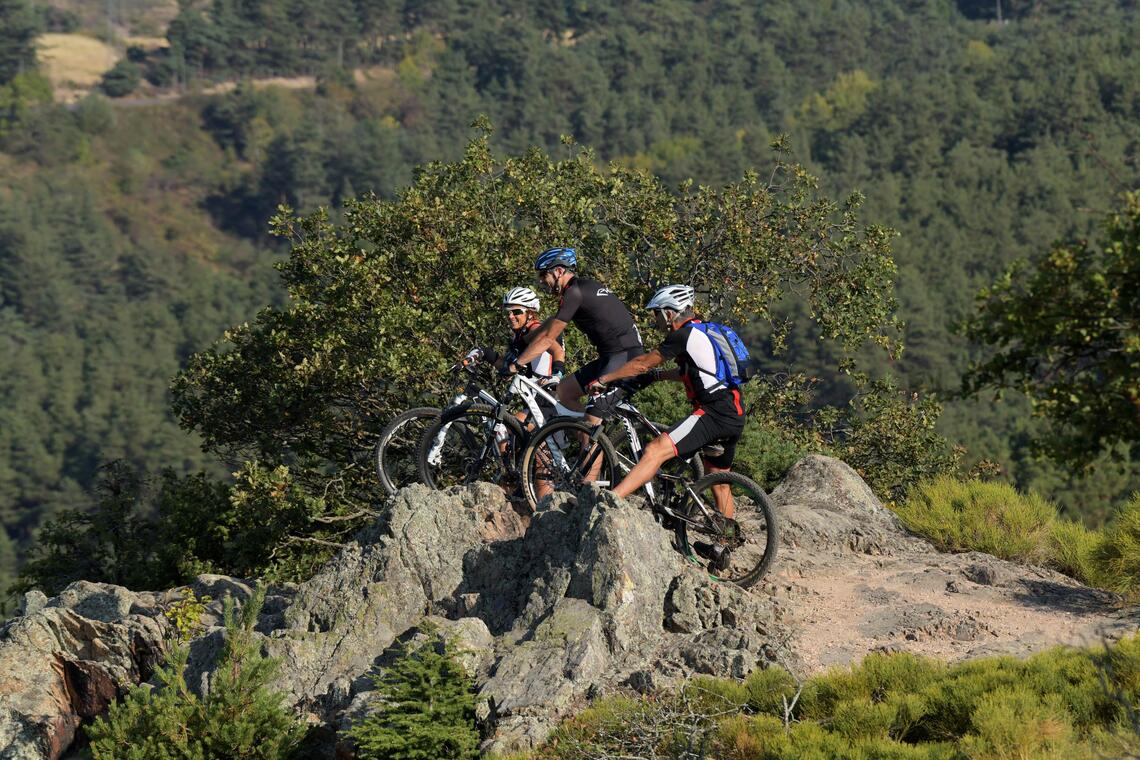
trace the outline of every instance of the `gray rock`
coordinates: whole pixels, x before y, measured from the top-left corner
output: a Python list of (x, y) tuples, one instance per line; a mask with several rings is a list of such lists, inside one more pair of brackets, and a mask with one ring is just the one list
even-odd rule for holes
[(48, 599), (45, 594), (37, 589), (33, 589), (25, 593), (23, 598), (21, 599), (17, 613), (18, 616), (25, 616), (32, 615), (40, 611), (47, 605)]
[[(0, 745), (4, 758), (58, 758), (71, 743), (81, 722), (102, 712), (109, 703), (129, 687), (148, 678), (165, 655), (165, 620), (130, 614), (112, 620), (114, 609), (130, 608), (130, 591), (101, 584), (71, 585), (66, 592), (43, 609), (10, 622), (0, 633)], [(85, 617), (83, 611), (100, 617)]]
[[(533, 518), (520, 517), (498, 487), (484, 484), (439, 493), (414, 485), (392, 499), (387, 517), (368, 526), (309, 581), (270, 589), (256, 627), (264, 651), (283, 661), (275, 688), (286, 695), (298, 714), (320, 728), (312, 757), (352, 757), (342, 732), (369, 709), (374, 673), (388, 666), (425, 621), (455, 643), (480, 692), (478, 712), (488, 753), (536, 747), (565, 716), (616, 688), (651, 693), (700, 674), (737, 678), (777, 662), (803, 677), (824, 665), (848, 663), (872, 651), (934, 651), (952, 658), (1000, 652), (1025, 654), (1095, 629), (1112, 636), (1136, 629), (1140, 614), (1119, 609), (1116, 598), (1042, 569), (1020, 567), (980, 554), (946, 556), (906, 532), (847, 464), (815, 455), (796, 464), (772, 495), (781, 530), (781, 554), (765, 582), (748, 591), (715, 581), (675, 551), (671, 532), (662, 529), (638, 500), (620, 501), (609, 492), (586, 487), (576, 496), (554, 495)], [(163, 649), (164, 608), (183, 592), (135, 593), (104, 584), (79, 583), (51, 601), (28, 594), (23, 615), (0, 629), (0, 746), (9, 746), (3, 757), (58, 758), (78, 725), (130, 685), (147, 679)], [(201, 575), (191, 589), (213, 598), (203, 619), (207, 627), (192, 643), (188, 682), (206, 691), (223, 642), (221, 599), (227, 594), (244, 604), (253, 588), (246, 580)], [(1048, 611), (1053, 609), (1063, 631), (1048, 631)]]

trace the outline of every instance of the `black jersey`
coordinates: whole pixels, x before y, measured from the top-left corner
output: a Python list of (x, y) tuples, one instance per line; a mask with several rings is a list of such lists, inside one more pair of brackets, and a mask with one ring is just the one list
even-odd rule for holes
[(586, 336), (602, 355), (614, 354), (631, 349), (642, 347), (641, 339), (629, 310), (606, 286), (596, 280), (573, 277), (563, 292), (559, 308), (555, 318), (564, 322), (573, 322)]
[(716, 377), (716, 354), (710, 338), (701, 330), (693, 326), (700, 321), (693, 319), (686, 322), (679, 328), (670, 332), (658, 349), (664, 359), (675, 359), (681, 371), (681, 378), (685, 386), (688, 397), (696, 406), (738, 415), (743, 415), (739, 390), (724, 385)]

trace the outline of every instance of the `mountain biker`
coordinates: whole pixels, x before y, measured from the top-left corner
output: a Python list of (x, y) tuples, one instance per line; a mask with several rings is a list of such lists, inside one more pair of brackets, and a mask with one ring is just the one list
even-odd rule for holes
[[(575, 248), (556, 247), (548, 249), (536, 258), (535, 267), (540, 284), (549, 293), (560, 296), (560, 304), (557, 313), (543, 324), (525, 351), (516, 359), (516, 363), (503, 368), (505, 372), (517, 371), (518, 366), (531, 361), (561, 337), (568, 323), (573, 322), (586, 336), (599, 353), (598, 357), (580, 368), (558, 385), (558, 398), (563, 405), (576, 411), (585, 411), (581, 399), (585, 393), (584, 389), (604, 373), (614, 370), (644, 353), (642, 342), (629, 310), (602, 282), (576, 276), (578, 260)], [(586, 422), (597, 425), (598, 419), (587, 415)]]
[[(684, 384), (687, 395), (693, 406), (693, 413), (648, 444), (637, 463), (613, 491), (617, 496), (627, 497), (653, 478), (664, 463), (675, 457), (688, 458), (712, 443), (724, 448), (720, 453), (702, 455), (707, 473), (731, 469), (736, 446), (744, 428), (745, 416), (740, 389), (718, 380), (716, 354), (711, 339), (694, 325), (701, 323), (693, 311), (695, 291), (692, 287), (675, 284), (659, 288), (645, 307), (654, 314), (657, 328), (665, 332), (666, 337), (659, 347), (601, 375), (588, 390), (599, 393), (625, 379), (633, 379), (625, 384), (630, 390), (638, 390), (658, 380), (678, 380)], [(715, 486), (713, 490), (718, 510), (727, 517), (734, 517), (734, 504), (727, 486)], [(658, 366), (668, 359), (676, 360), (677, 369), (663, 370)]]
[[(540, 301), (536, 293), (528, 287), (514, 287), (503, 296), (502, 307), (508, 325), (512, 332), (512, 339), (501, 356), (491, 347), (478, 348), (468, 354), (463, 361), (464, 365), (479, 361), (487, 362), (500, 369), (515, 363), (537, 334), (536, 330), (541, 324), (538, 319)], [(529, 367), (530, 374), (536, 377), (542, 385), (549, 386), (559, 383), (565, 371), (565, 349), (560, 335), (548, 348), (521, 366)], [(550, 485), (544, 483), (539, 488), (540, 498), (552, 490)], [(527, 413), (517, 411), (514, 416), (522, 423), (527, 424)], [(499, 442), (500, 450), (505, 451), (507, 445), (504, 428), (503, 437)], [(545, 403), (540, 400), (540, 406), (546, 407)], [(552, 407), (547, 412), (554, 412)]]
[[(498, 368), (515, 363), (538, 334), (536, 330), (541, 324), (538, 319), (540, 301), (536, 293), (529, 287), (514, 287), (503, 296), (502, 307), (508, 326), (512, 332), (512, 338), (503, 354), (499, 355), (493, 348), (485, 347), (469, 354), (464, 363), (479, 360), (487, 362)], [(530, 373), (539, 379), (542, 384), (558, 383), (565, 371), (565, 350), (560, 336), (544, 350), (525, 362), (518, 363), (524, 366), (529, 365)]]

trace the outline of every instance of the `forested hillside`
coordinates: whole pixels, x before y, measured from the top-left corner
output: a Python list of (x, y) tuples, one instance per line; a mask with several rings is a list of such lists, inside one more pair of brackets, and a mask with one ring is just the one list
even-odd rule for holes
[[(771, 166), (770, 140), (781, 132), (831, 195), (865, 194), (862, 218), (894, 227), (905, 354), (877, 371), (899, 374), (906, 389), (943, 392), (943, 433), (968, 448), (967, 462), (990, 457), (1019, 487), (1039, 489), (1094, 525), (1138, 483), (1140, 471), (1124, 449), (1086, 478), (1032, 455), (1031, 444), (1043, 431), (1019, 398), (952, 400), (976, 348), (952, 332), (952, 324), (972, 312), (974, 295), (1017, 258), (1039, 258), (1058, 239), (1089, 236), (1123, 191), (1140, 186), (1140, 15), (1134, 2), (832, 1), (595, 3), (431, 2), (187, 4), (169, 27), (170, 49), (124, 59), (146, 86), (189, 95), (172, 104), (122, 106), (95, 95), (71, 109), (50, 105), (50, 91), (35, 71), (29, 40), (55, 17), (20, 0), (0, 0), (0, 441), (0, 514), (10, 541), (25, 547), (46, 514), (81, 503), (103, 460), (120, 457), (149, 472), (168, 464), (187, 472), (210, 464), (168, 412), (167, 383), (182, 362), (274, 298), (267, 220), (281, 201), (305, 212), (371, 191), (390, 198), (423, 162), (458, 158), (479, 112), (490, 116), (498, 149), (519, 153), (536, 144), (559, 156), (562, 134), (594, 149), (600, 159), (646, 169), (673, 183), (723, 184)], [(301, 72), (319, 76), (315, 92), (240, 87), (229, 96), (193, 97), (204, 82)], [(827, 349), (799, 319), (780, 364), (810, 371), (825, 366)], [(851, 392), (847, 383), (828, 375), (823, 384), (832, 398)], [(0, 532), (0, 574), (14, 562)]]

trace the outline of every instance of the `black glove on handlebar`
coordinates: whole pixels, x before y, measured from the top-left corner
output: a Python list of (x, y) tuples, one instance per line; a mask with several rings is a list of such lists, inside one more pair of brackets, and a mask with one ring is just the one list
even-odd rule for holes
[(615, 413), (617, 405), (626, 397), (627, 391), (621, 387), (615, 387), (594, 397), (593, 397), (586, 407), (586, 413), (602, 419), (607, 419)]

